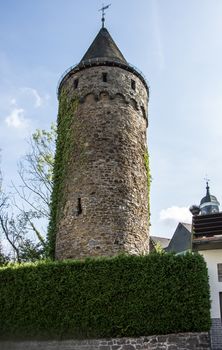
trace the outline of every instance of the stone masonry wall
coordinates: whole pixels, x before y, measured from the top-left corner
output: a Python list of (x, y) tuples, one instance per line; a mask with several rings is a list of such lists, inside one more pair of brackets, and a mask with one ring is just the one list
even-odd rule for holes
[(211, 339), (211, 346), (212, 350), (222, 350), (222, 323), (220, 318), (213, 318), (212, 320), (211, 333), (210, 331)]
[(3, 350), (71, 350), (210, 350), (209, 338), (208, 333), (182, 333), (180, 334), (175, 334), (158, 336), (154, 336), (134, 338), (119, 338), (111, 339), (89, 340), (85, 340), (79, 341), (75, 340), (53, 341), (41, 341), (19, 342), (0, 342), (0, 349)]
[[(72, 157), (68, 163), (68, 168), (57, 220), (56, 259), (73, 258), (82, 258), (92, 256), (111, 256), (123, 251), (132, 254), (148, 253), (148, 233), (149, 229), (148, 210), (148, 196), (147, 175), (144, 158), (147, 151), (146, 134), (148, 93), (142, 81), (132, 73), (118, 67), (106, 67), (102, 66), (88, 68), (76, 73), (67, 80), (62, 88), (70, 99), (77, 95), (80, 102), (77, 111), (73, 116), (72, 131), (74, 142)], [(107, 73), (107, 82), (103, 82), (102, 73)], [(135, 80), (135, 91), (132, 87), (131, 80)], [(81, 203), (81, 214), (77, 213), (79, 204)], [(78, 86), (76, 89), (74, 82), (78, 78)]]

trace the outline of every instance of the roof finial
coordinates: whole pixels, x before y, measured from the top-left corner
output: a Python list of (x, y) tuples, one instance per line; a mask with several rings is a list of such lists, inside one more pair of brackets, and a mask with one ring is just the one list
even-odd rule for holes
[(206, 174), (206, 177), (204, 179), (206, 182), (206, 186), (207, 194), (209, 194), (209, 182), (210, 180), (207, 176)]
[(104, 28), (105, 18), (105, 10), (109, 8), (111, 5), (111, 4), (104, 6), (104, 3), (102, 7), (99, 11), (102, 11), (102, 20), (101, 18), (102, 22), (102, 28)]

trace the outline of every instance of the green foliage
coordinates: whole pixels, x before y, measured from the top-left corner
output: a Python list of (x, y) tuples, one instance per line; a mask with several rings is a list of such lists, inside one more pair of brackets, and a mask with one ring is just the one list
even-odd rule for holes
[(20, 261), (23, 262), (34, 262), (40, 260), (42, 260), (44, 257), (44, 246), (40, 243), (42, 242), (37, 243), (33, 243), (30, 239), (23, 239), (23, 240), (19, 246), (19, 251)]
[(144, 155), (144, 160), (147, 176), (147, 180), (148, 196), (148, 211), (149, 225), (150, 223), (150, 215), (151, 217), (150, 208), (150, 191), (151, 183), (152, 179), (150, 171), (149, 159), (149, 155), (147, 150)]
[(20, 178), (20, 183), (16, 185), (13, 183), (14, 193), (7, 194), (1, 188), (2, 177), (0, 172), (0, 234), (8, 241), (13, 253), (9, 255), (14, 260), (18, 262), (25, 261), (34, 261), (38, 259), (42, 259), (46, 257), (47, 244), (44, 226), (47, 226), (49, 215), (49, 209), (52, 186), (52, 176), (54, 160), (55, 140), (57, 134), (55, 125), (52, 123), (49, 130), (37, 129), (32, 135), (29, 140), (29, 151), (23, 156), (18, 164), (18, 174)]
[(56, 225), (58, 216), (60, 212), (59, 209), (63, 204), (64, 182), (65, 175), (67, 174), (67, 168), (69, 165), (74, 146), (73, 132), (72, 131), (73, 118), (75, 117), (75, 113), (78, 106), (78, 97), (69, 98), (66, 91), (62, 90), (60, 94), (59, 101), (58, 126), (57, 127), (58, 134), (56, 142), (56, 150), (54, 167), (53, 172), (53, 189), (51, 199), (51, 205), (50, 220), (48, 230), (48, 256), (53, 259), (55, 254)]
[(161, 254), (165, 254), (165, 251), (162, 246), (160, 242), (158, 240), (154, 247), (156, 253)]
[(1, 245), (1, 241), (0, 243), (0, 266), (4, 266), (8, 264), (10, 259), (9, 260), (9, 256), (7, 256), (7, 255), (3, 253)]
[(51, 183), (53, 175), (54, 155), (54, 150), (55, 140), (57, 136), (57, 129), (54, 123), (52, 123), (49, 131), (42, 129), (37, 129), (32, 135), (32, 145), (35, 152), (35, 157), (34, 161), (36, 169), (36, 173), (40, 175), (45, 181)]
[(120, 256), (113, 258), (88, 259), (84, 261), (47, 262), (35, 264), (16, 265), (12, 267), (0, 268), (0, 339), (63, 338), (71, 337), (79, 338), (129, 336), (134, 336), (180, 332), (198, 331), (208, 331), (210, 327), (210, 307), (208, 279), (206, 265), (202, 257), (197, 254), (187, 254), (183, 256), (178, 256), (171, 254), (158, 254), (154, 253), (146, 256)]

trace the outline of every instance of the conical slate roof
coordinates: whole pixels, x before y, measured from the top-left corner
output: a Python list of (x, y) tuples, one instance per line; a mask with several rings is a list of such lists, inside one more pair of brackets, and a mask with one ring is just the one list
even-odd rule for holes
[(205, 206), (205, 205), (209, 205), (210, 202), (213, 205), (217, 205), (219, 206), (220, 204), (217, 199), (216, 197), (211, 194), (210, 193), (210, 188), (208, 184), (208, 181), (207, 183), (207, 188), (206, 186), (207, 193), (206, 191), (206, 196), (202, 198), (200, 202), (200, 206), (201, 208)]
[(142, 74), (133, 66), (128, 63), (114, 41), (106, 28), (102, 27), (92, 43), (81, 60), (77, 65), (73, 66), (63, 74), (59, 81), (57, 94), (59, 98), (59, 96), (62, 86), (67, 79), (73, 74), (77, 72), (86, 68), (98, 66), (102, 66), (119, 67), (133, 73), (135, 75), (141, 80), (149, 93), (149, 89), (145, 79)]
[(210, 191), (209, 186), (207, 181), (206, 192), (206, 196), (201, 199), (200, 205), (204, 205), (202, 204), (212, 202), (212, 204), (220, 205), (219, 204), (219, 203), (216, 197), (210, 194)]
[(80, 62), (80, 64), (86, 61), (93, 59), (99, 59), (104, 58), (122, 63), (127, 64), (127, 62), (121, 52), (117, 46), (106, 28), (101, 28), (99, 32), (89, 48), (83, 57)]

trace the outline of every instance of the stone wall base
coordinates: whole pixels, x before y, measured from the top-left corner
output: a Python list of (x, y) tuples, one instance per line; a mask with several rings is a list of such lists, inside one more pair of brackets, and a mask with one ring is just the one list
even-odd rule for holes
[(137, 338), (119, 338), (105, 339), (83, 340), (73, 340), (51, 341), (28, 341), (22, 342), (4, 341), (0, 341), (0, 349), (3, 350), (152, 350), (156, 349), (161, 350), (210, 350), (210, 342), (208, 333), (179, 333), (175, 334), (154, 336), (144, 336)]
[(212, 350), (222, 350), (222, 323), (220, 318), (213, 318), (212, 320), (211, 318), (212, 324), (210, 334), (211, 338), (211, 342)]

